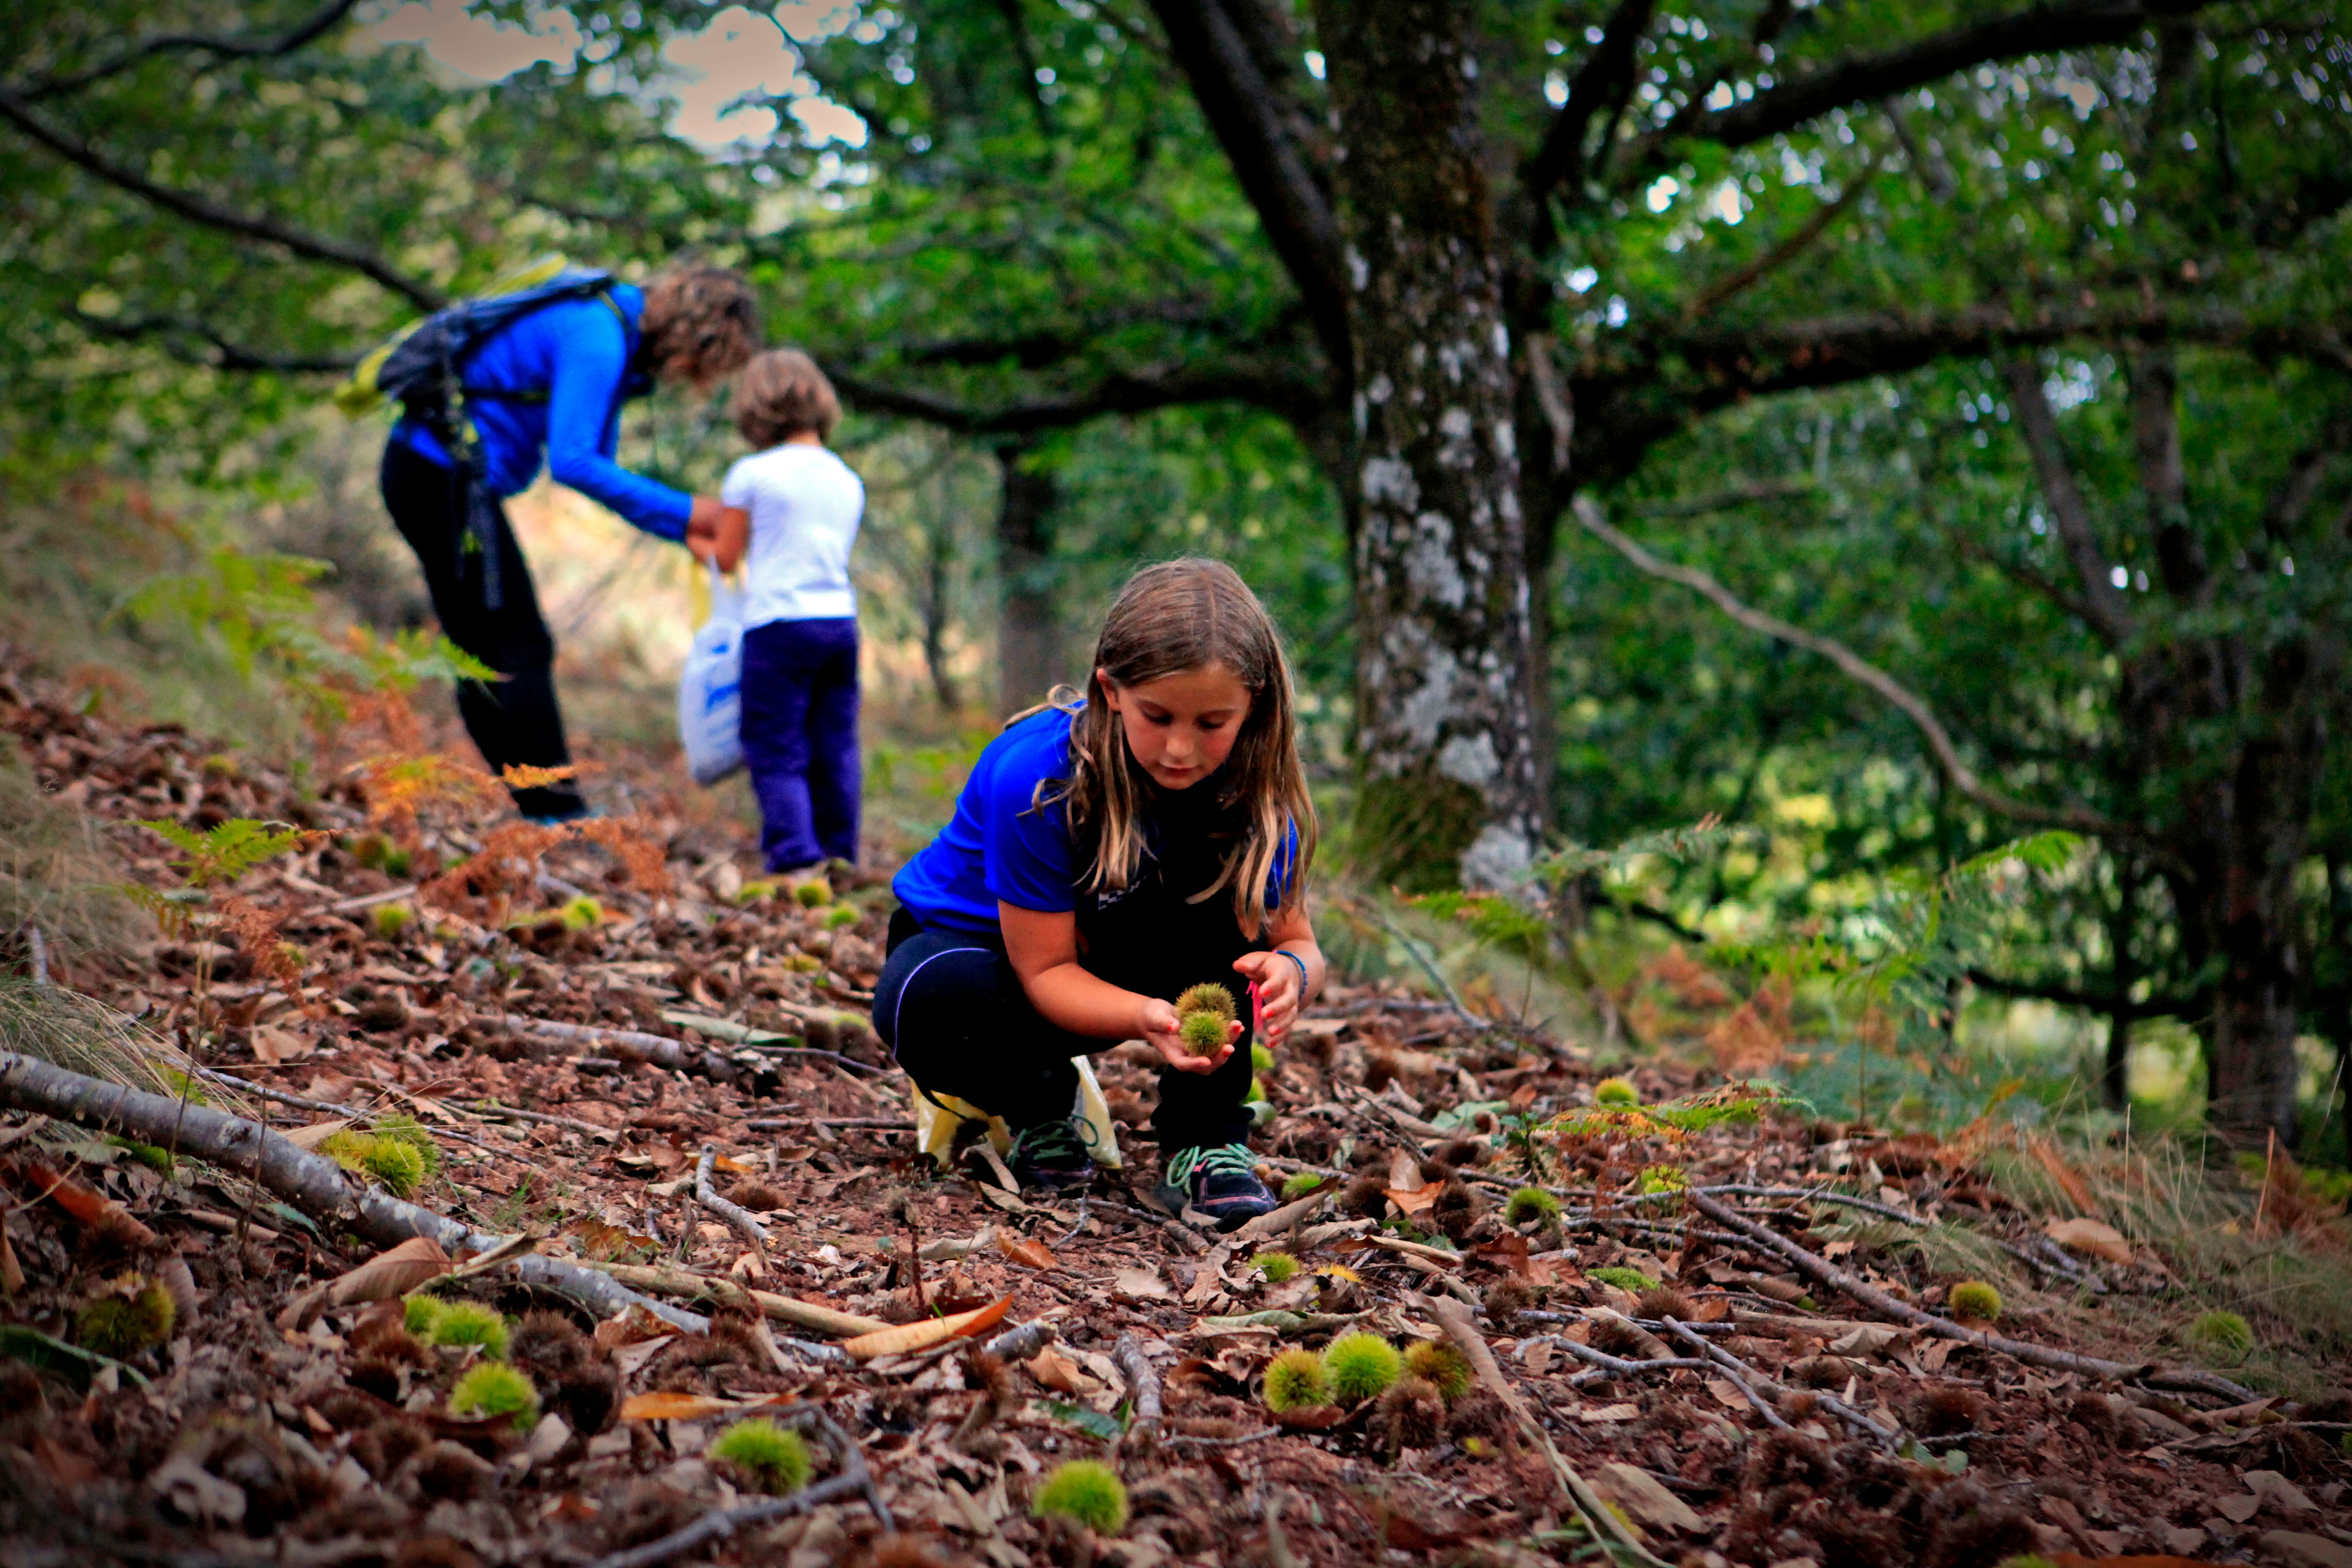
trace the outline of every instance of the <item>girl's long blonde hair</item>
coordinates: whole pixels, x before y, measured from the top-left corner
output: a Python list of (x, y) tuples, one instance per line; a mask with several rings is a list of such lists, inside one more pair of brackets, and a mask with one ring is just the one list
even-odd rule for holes
[(1125, 889), (1137, 879), (1147, 849), (1139, 818), (1142, 792), (1150, 782), (1129, 751), (1119, 721), (1105, 699), (1104, 680), (1122, 689), (1209, 666), (1223, 666), (1251, 692), (1251, 707), (1225, 765), (1196, 788), (1215, 790), (1217, 805), (1240, 808), (1244, 830), (1214, 883), (1192, 898), (1205, 900), (1229, 883), (1241, 930), (1255, 937), (1267, 928), (1267, 879), (1292, 824), (1299, 837), (1283, 897), (1286, 902), (1301, 898), (1318, 834), (1297, 752), (1291, 677), (1278, 633), (1258, 599), (1231, 567), (1213, 559), (1186, 558), (1146, 567), (1129, 580), (1108, 614), (1097, 647), (1081, 708), (1072, 689), (1057, 687), (1048, 702), (1075, 711), (1071, 738), (1072, 776), (1039, 785), (1038, 805), (1065, 801), (1074, 832), (1091, 830), (1096, 845), (1087, 885), (1095, 891)]

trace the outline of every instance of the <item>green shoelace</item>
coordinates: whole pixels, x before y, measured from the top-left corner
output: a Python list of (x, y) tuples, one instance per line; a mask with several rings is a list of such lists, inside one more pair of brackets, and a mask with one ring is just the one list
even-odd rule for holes
[(1180, 1151), (1170, 1159), (1164, 1179), (1170, 1185), (1187, 1186), (1196, 1173), (1203, 1170), (1214, 1173), (1253, 1175), (1256, 1161), (1245, 1144), (1230, 1143), (1217, 1146), (1195, 1146)]

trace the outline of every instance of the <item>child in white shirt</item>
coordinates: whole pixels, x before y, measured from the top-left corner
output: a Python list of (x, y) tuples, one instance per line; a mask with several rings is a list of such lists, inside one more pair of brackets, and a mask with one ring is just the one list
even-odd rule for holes
[(762, 816), (762, 849), (770, 871), (790, 873), (857, 858), (860, 787), (858, 650), (855, 595), (847, 568), (866, 500), (862, 481), (824, 443), (841, 416), (836, 394), (818, 366), (799, 351), (775, 350), (757, 355), (741, 372), (733, 395), (737, 427), (760, 450), (736, 462), (725, 479), (717, 539), (695, 552), (724, 571), (746, 564), (741, 711), (741, 746)]

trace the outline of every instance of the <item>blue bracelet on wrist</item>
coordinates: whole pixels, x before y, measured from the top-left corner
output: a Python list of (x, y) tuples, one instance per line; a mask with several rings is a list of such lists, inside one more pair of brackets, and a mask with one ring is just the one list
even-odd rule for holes
[(1310, 983), (1310, 972), (1303, 958), (1299, 955), (1286, 949), (1277, 948), (1271, 950), (1278, 955), (1287, 958), (1297, 965), (1300, 972), (1301, 1000), (1304, 1001)]

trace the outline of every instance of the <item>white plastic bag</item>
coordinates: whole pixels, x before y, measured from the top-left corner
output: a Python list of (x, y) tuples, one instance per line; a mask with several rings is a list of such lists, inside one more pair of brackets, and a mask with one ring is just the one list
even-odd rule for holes
[(711, 613), (695, 633), (685, 661), (678, 694), (678, 721), (688, 768), (697, 784), (711, 785), (744, 765), (740, 730), (743, 590), (728, 585), (715, 565), (709, 568)]

